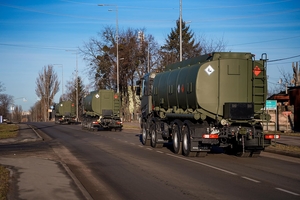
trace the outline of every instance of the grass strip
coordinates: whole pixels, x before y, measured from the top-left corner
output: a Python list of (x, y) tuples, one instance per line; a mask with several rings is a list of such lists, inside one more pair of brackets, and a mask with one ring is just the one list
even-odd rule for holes
[(12, 138), (17, 136), (18, 135), (18, 131), (19, 129), (18, 125), (14, 124), (0, 124), (0, 139)]
[(7, 196), (9, 188), (9, 179), (10, 177), (9, 170), (8, 170), (3, 166), (0, 165), (0, 200), (7, 200)]

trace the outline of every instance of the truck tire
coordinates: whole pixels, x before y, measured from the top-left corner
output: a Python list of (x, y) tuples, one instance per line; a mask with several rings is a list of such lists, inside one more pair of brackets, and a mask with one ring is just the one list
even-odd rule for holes
[(182, 154), (182, 143), (181, 139), (180, 130), (179, 126), (176, 124), (175, 124), (172, 132), (173, 136), (173, 150), (175, 154)]
[(142, 129), (142, 144), (146, 146), (150, 146), (151, 141), (149, 137), (149, 135), (146, 128), (146, 124), (147, 123), (143, 122)]
[(158, 139), (157, 130), (156, 132), (156, 127), (155, 123), (152, 123), (150, 130), (151, 134), (151, 146), (154, 148), (160, 148), (164, 145), (163, 144), (157, 143)]
[(190, 133), (188, 126), (185, 126), (183, 130), (183, 142), (182, 147), (183, 155), (188, 157), (192, 157), (196, 156), (197, 152), (191, 152), (190, 150), (191, 148)]

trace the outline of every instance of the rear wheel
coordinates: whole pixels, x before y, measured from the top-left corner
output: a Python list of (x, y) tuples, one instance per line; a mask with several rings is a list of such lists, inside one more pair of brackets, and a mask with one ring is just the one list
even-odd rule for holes
[(189, 129), (186, 125), (183, 130), (183, 143), (182, 147), (183, 145), (182, 151), (183, 149), (183, 154), (184, 156), (188, 156), (191, 157), (196, 156), (197, 152), (191, 152), (190, 150), (191, 148), (190, 133)]
[(255, 158), (260, 156), (261, 151), (259, 150), (255, 150), (257, 151), (252, 151), (250, 155), (250, 157), (251, 157)]
[(147, 123), (143, 122), (142, 129), (142, 144), (146, 146), (150, 146), (151, 141), (149, 137), (149, 135), (146, 128), (146, 124)]
[(162, 144), (158, 143), (158, 136), (157, 138), (158, 134), (157, 136), (156, 126), (154, 122), (151, 126), (150, 130), (151, 132), (151, 146), (154, 148), (160, 148), (164, 145)]
[(175, 154), (182, 154), (182, 143), (181, 139), (180, 130), (178, 126), (179, 125), (175, 125), (173, 131), (173, 149)]

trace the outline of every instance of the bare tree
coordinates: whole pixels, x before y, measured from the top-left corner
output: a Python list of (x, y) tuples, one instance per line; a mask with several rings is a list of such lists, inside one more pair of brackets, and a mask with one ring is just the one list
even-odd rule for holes
[(119, 86), (121, 99), (122, 101), (123, 113), (128, 113), (129, 99), (129, 92), (130, 90), (134, 100), (135, 100), (135, 80), (142, 77), (144, 74), (152, 68), (157, 68), (158, 58), (158, 53), (157, 43), (152, 35), (146, 35), (144, 29), (133, 29), (129, 28), (124, 31), (119, 32), (118, 43), (116, 40), (115, 29), (109, 26), (104, 28), (104, 30), (98, 34), (99, 39), (92, 38), (88, 43), (85, 43), (82, 49), (80, 49), (84, 59), (87, 63), (88, 68), (88, 72), (96, 90), (97, 89), (117, 89), (117, 43), (118, 45), (119, 69)]
[(54, 72), (52, 64), (47, 66), (45, 66), (39, 74), (36, 80), (36, 87), (35, 92), (36, 90), (36, 95), (39, 97), (42, 104), (44, 108), (44, 121), (48, 121), (49, 117), (48, 114), (48, 110), (50, 106), (53, 102), (53, 99), (56, 93), (58, 92), (59, 88), (59, 84), (58, 77), (56, 72)]
[(34, 106), (33, 105), (30, 109), (30, 119), (28, 120), (33, 121), (39, 122), (37, 121), (42, 121), (43, 112), (41, 101), (37, 101)]
[(287, 93), (287, 88), (292, 86), (292, 82), (293, 78), (292, 73), (288, 73), (282, 69), (279, 69), (279, 71), (281, 74), (282, 78), (280, 78), (279, 83), (280, 83), (280, 87), (279, 87), (281, 92), (284, 91)]
[(13, 115), (12, 120), (14, 122), (18, 122), (19, 124), (22, 120), (22, 113), (23, 109), (22, 111), (22, 106), (14, 106), (12, 113), (12, 117)]
[(201, 54), (208, 54), (212, 52), (218, 52), (225, 51), (226, 47), (226, 42), (225, 44), (224, 39), (223, 37), (219, 39), (215, 39), (211, 38), (210, 39), (206, 36), (204, 35), (202, 35), (197, 39), (196, 40), (200, 41), (200, 45), (202, 50)]
[(3, 83), (1, 81), (0, 83), (0, 92), (5, 91), (5, 88)]
[(5, 94), (0, 94), (0, 115), (4, 117), (5, 118), (9, 118), (9, 106), (13, 104), (13, 96)]
[(287, 92), (288, 87), (292, 87), (293, 85), (293, 74), (291, 73), (286, 72), (284, 69), (280, 68), (278, 68), (279, 71), (281, 75), (281, 78), (279, 78), (278, 82), (271, 85), (269, 85), (268, 90), (268, 95), (269, 97), (273, 95), (274, 94), (282, 93), (282, 94)]

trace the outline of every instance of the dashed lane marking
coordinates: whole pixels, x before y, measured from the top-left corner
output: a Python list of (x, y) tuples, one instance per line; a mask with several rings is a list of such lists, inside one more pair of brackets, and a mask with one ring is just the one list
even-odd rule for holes
[(291, 191), (280, 188), (274, 188), (276, 189), (283, 192), (291, 194), (296, 196), (300, 196), (299, 195), (298, 193), (291, 192)]
[(260, 181), (250, 178), (249, 177), (241, 176), (241, 177), (245, 179), (256, 183), (260, 183)]
[(236, 173), (220, 168), (207, 164), (200, 162), (192, 160), (177, 156), (171, 154), (167, 154), (167, 155), (178, 158), (179, 159), (185, 160), (190, 162), (205, 166), (213, 169), (227, 173), (233, 175), (237, 175)]

